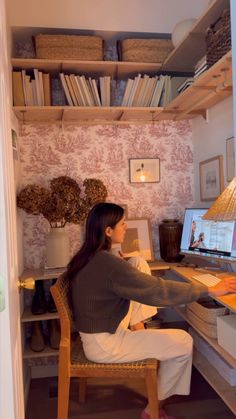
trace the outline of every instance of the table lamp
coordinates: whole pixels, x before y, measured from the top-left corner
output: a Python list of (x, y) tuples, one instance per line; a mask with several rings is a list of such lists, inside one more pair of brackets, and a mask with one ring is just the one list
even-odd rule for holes
[(203, 219), (209, 220), (220, 221), (236, 220), (236, 178), (235, 176), (226, 188), (211, 206), (203, 217)]

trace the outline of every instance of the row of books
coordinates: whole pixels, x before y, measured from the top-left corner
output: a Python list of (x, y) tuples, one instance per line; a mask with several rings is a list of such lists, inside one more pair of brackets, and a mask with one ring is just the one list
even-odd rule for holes
[[(26, 75), (26, 70), (17, 71), (13, 71), (13, 98), (15, 106), (47, 106), (62, 105), (66, 104), (70, 106), (126, 106), (130, 107), (134, 106), (141, 107), (164, 107), (169, 104), (177, 94), (177, 85), (186, 78), (181, 77), (172, 77), (168, 75), (160, 75), (153, 77), (139, 74), (133, 79), (128, 78), (127, 82), (122, 80), (114, 83), (110, 76), (99, 77), (98, 80), (82, 75), (69, 74), (59, 73), (58, 78), (51, 78), (50, 74), (41, 72), (37, 69), (34, 69)], [(121, 97), (117, 98), (118, 93)]]
[(194, 76), (194, 80), (195, 80), (204, 72), (208, 69), (208, 67), (206, 55), (202, 57), (201, 60), (199, 60), (195, 67)]
[(61, 81), (67, 101), (70, 106), (110, 106), (110, 87), (111, 77), (109, 76), (99, 77), (99, 87), (98, 84), (98, 80), (92, 79), (91, 77), (87, 78), (83, 75), (81, 76), (72, 74), (68, 75), (60, 72), (60, 77)]
[[(80, 76), (77, 76), (73, 74), (68, 75), (60, 72), (59, 76), (62, 90), (63, 90), (66, 101), (69, 106), (110, 106), (110, 86), (111, 78), (110, 76), (100, 77), (99, 81), (91, 78), (86, 79), (84, 75)], [(43, 73), (37, 69), (33, 69), (30, 75), (26, 74), (26, 70), (17, 71), (13, 71), (12, 77), (13, 83), (13, 100), (14, 106), (49, 106), (54, 105), (52, 98), (53, 94), (52, 89), (52, 82), (49, 73)]]
[(31, 75), (26, 74), (26, 70), (17, 71), (13, 71), (12, 77), (13, 83), (13, 102), (15, 106), (51, 106), (51, 94), (50, 77), (49, 73), (43, 73), (37, 69), (34, 69)]
[(153, 77), (149, 77), (148, 75), (141, 76), (141, 73), (133, 79), (128, 79), (122, 103), (122, 106), (129, 106), (148, 107), (152, 106), (156, 107), (161, 106), (166, 106), (170, 102), (172, 97), (171, 92), (171, 82), (170, 84), (171, 77), (162, 75)]

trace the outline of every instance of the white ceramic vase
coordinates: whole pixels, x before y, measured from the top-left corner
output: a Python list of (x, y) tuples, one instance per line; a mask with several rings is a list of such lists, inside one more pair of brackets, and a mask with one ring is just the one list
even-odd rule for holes
[(70, 259), (69, 244), (69, 239), (67, 231), (63, 228), (51, 228), (49, 233), (46, 237), (46, 267), (65, 267), (68, 263)]

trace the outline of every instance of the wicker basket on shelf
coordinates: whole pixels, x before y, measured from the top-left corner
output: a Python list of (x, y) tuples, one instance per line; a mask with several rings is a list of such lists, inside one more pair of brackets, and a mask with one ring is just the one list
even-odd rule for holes
[(85, 61), (98, 61), (103, 60), (103, 38), (96, 36), (66, 35), (49, 35), (39, 34), (35, 38), (36, 57), (42, 59), (73, 59)]
[(221, 17), (213, 24), (207, 29), (206, 36), (206, 51), (207, 63), (209, 67), (214, 64), (231, 49), (231, 36), (230, 13), (230, 9), (225, 9), (222, 13)]
[(209, 337), (216, 339), (217, 337), (217, 317), (225, 315), (229, 313), (229, 310), (225, 307), (217, 303), (213, 299), (205, 298), (207, 299), (202, 299), (198, 301), (187, 304), (186, 310), (188, 318), (191, 320), (192, 324)]
[(170, 53), (173, 49), (173, 45), (171, 39), (126, 39), (118, 42), (118, 47), (119, 57), (121, 61), (137, 62), (162, 63), (165, 59)]

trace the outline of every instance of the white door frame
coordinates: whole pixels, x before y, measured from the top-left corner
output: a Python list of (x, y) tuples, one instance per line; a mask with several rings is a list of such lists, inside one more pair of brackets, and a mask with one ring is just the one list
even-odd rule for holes
[(0, 238), (1, 242), (0, 249), (0, 273), (1, 279), (4, 284), (4, 291), (5, 309), (0, 312), (0, 418), (9, 419), (24, 419), (23, 377), (22, 372), (22, 358), (21, 335), (19, 296), (17, 286), (18, 273), (17, 260), (16, 217), (16, 211), (13, 162), (11, 140), (11, 124), (10, 120), (11, 108), (10, 69), (7, 36), (5, 4), (5, 0), (0, 0)]

